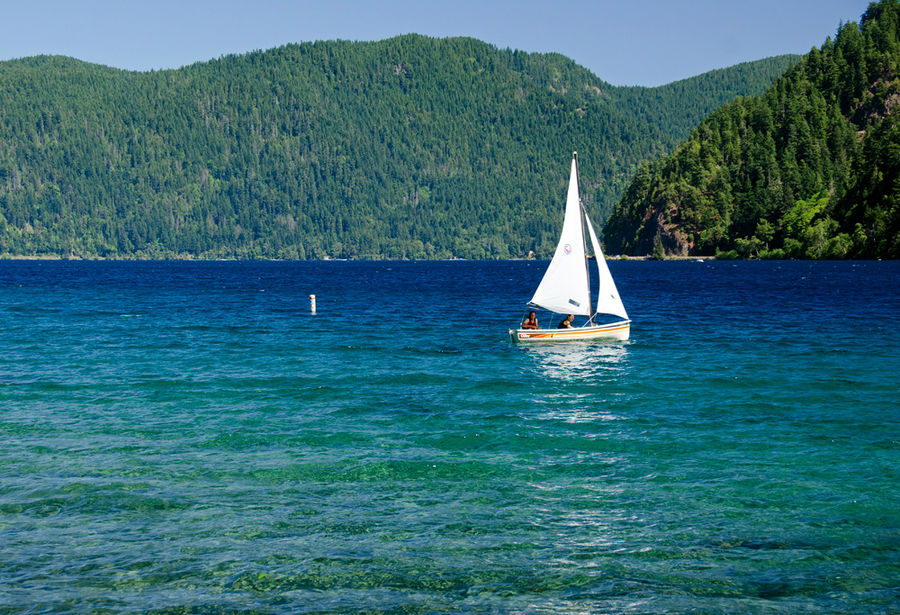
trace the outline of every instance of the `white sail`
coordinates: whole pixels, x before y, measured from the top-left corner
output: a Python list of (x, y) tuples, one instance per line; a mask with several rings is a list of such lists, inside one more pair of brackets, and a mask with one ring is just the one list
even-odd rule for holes
[(589, 217), (585, 213), (585, 217), (593, 251), (597, 262), (598, 276), (599, 281), (597, 303), (595, 309), (595, 313), (615, 315), (628, 320), (628, 316), (608, 267)]
[(573, 155), (562, 233), (554, 255), (530, 303), (541, 308), (558, 313), (592, 316), (590, 302), (590, 291), (587, 273), (583, 223), (579, 196), (576, 163), (576, 156)]

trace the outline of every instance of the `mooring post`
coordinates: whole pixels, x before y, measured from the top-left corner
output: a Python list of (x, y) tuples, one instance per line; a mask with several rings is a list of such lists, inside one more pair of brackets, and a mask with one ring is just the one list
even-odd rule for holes
[(311, 293), (310, 298), (310, 313), (312, 314), (316, 314), (316, 295)]

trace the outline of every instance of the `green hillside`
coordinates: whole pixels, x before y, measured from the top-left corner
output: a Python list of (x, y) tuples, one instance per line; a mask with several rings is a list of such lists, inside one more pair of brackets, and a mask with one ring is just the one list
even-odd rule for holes
[(808, 54), (760, 97), (740, 98), (709, 115), (670, 156), (643, 164), (605, 228), (606, 248), (613, 253), (642, 254), (718, 255), (727, 257), (798, 258), (900, 258), (900, 4), (895, 0), (872, 3), (859, 22), (842, 25), (834, 38)]
[(409, 35), (373, 43), (334, 41), (294, 45), (201, 63), (175, 70), (134, 73), (68, 59), (42, 56), (0, 63), (0, 256), (319, 258), (502, 258), (551, 253), (557, 232), (571, 151), (579, 150), (585, 204), (598, 220), (607, 216), (641, 162), (671, 151), (703, 116), (735, 96), (761, 93), (798, 58), (786, 56), (738, 66), (657, 88), (617, 88), (562, 56), (504, 50), (467, 38), (438, 39)]

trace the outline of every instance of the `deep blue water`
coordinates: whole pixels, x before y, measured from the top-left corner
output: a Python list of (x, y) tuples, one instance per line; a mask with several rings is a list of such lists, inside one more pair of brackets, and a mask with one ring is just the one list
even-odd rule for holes
[[(900, 611), (900, 262), (610, 262), (633, 323), (630, 343), (516, 347), (505, 340), (546, 266), (536, 262), (365, 263), (361, 262), (4, 262), (0, 271), (0, 613), (188, 612), (331, 613), (887, 613)], [(308, 314), (311, 293), (317, 294), (318, 315)]]

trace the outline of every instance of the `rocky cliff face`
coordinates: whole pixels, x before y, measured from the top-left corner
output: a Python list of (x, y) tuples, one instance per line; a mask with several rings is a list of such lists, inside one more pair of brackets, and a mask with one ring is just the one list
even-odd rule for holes
[(636, 254), (641, 254), (667, 256), (689, 256), (694, 244), (689, 237), (678, 225), (671, 221), (675, 208), (670, 204), (669, 206), (658, 210), (650, 209), (646, 211), (634, 250)]

